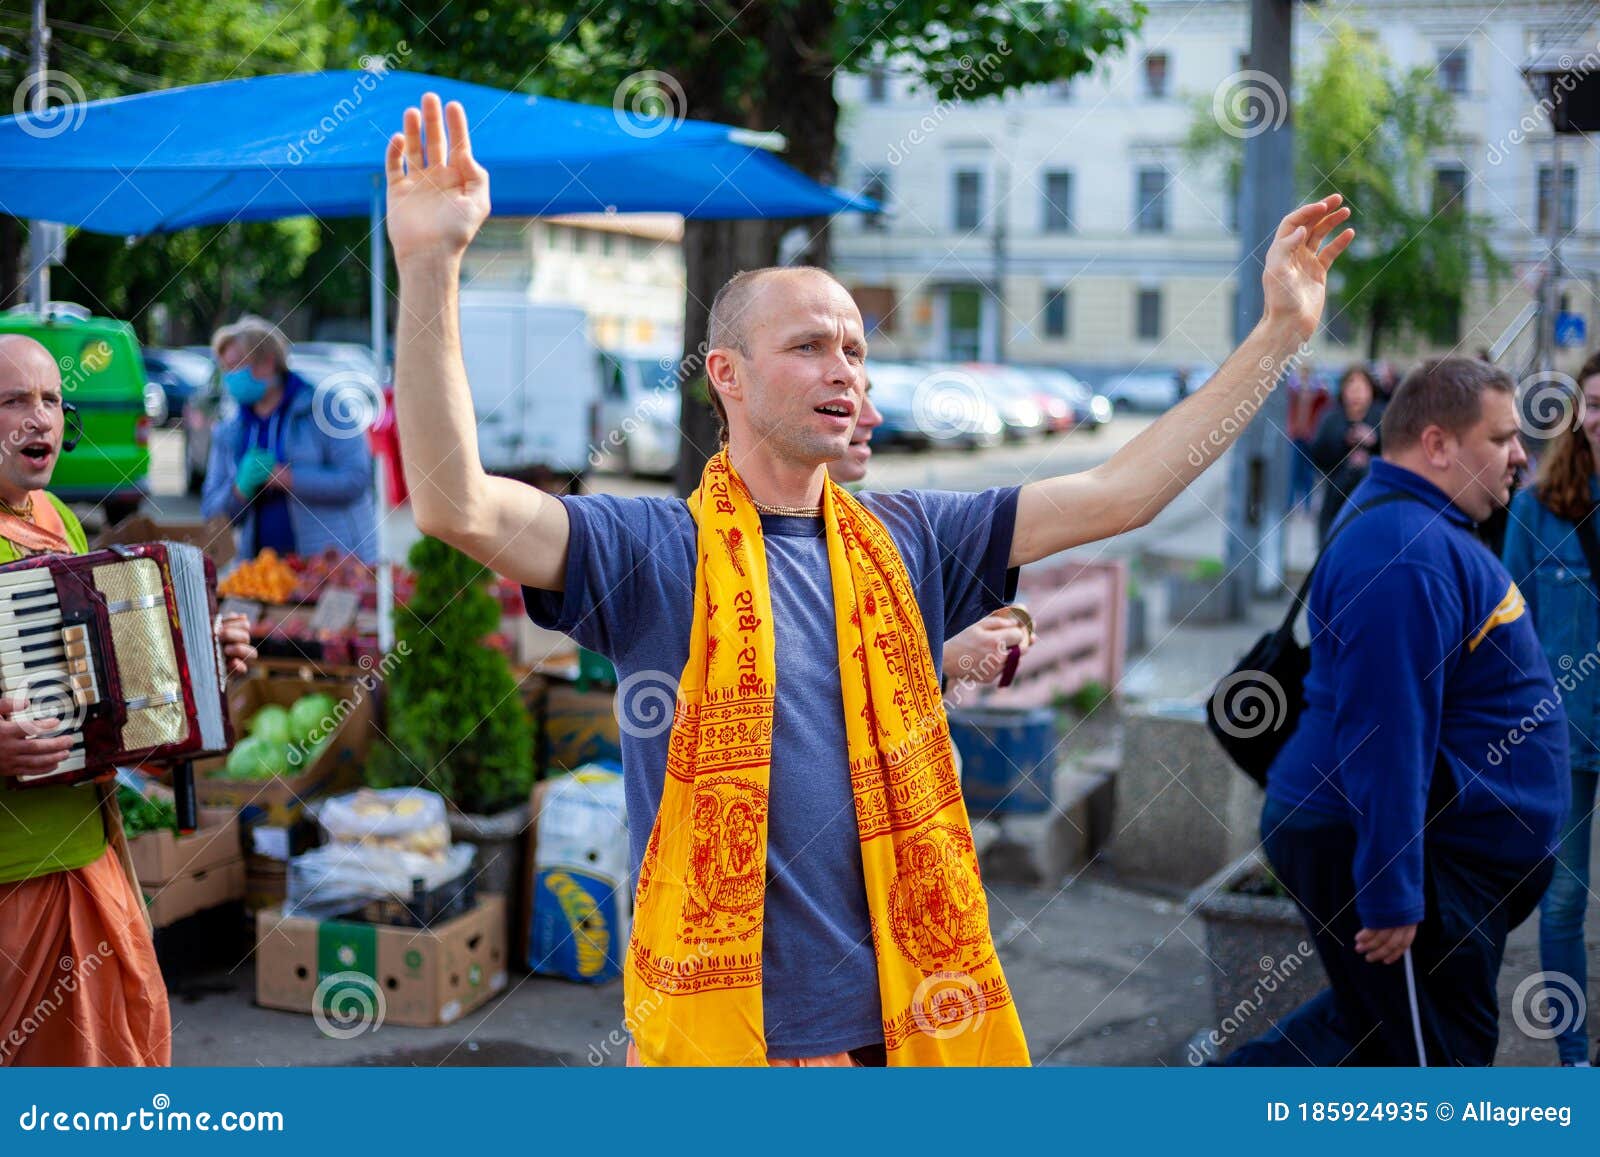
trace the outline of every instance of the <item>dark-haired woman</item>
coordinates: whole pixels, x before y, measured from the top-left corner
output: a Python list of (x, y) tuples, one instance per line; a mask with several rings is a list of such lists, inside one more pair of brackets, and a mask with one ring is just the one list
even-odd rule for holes
[(1323, 475), (1322, 499), (1318, 515), (1318, 548), (1325, 543), (1328, 531), (1347, 498), (1367, 475), (1371, 460), (1380, 454), (1378, 426), (1379, 411), (1375, 409), (1375, 387), (1369, 373), (1358, 365), (1345, 370), (1338, 383), (1337, 402), (1323, 415), (1309, 449), (1309, 455)]
[(1555, 874), (1540, 907), (1541, 968), (1550, 975), (1544, 990), (1551, 1029), (1562, 1028), (1555, 1038), (1561, 1065), (1588, 1065), (1588, 1036), (1585, 1021), (1587, 976), (1583, 921), (1588, 900), (1592, 817), (1600, 771), (1600, 578), (1592, 571), (1577, 525), (1586, 518), (1600, 533), (1600, 521), (1592, 517), (1600, 493), (1600, 356), (1597, 352), (1582, 367), (1578, 380), (1584, 399), (1581, 421), (1550, 445), (1541, 462), (1536, 483), (1512, 500), (1502, 558), (1523, 594), (1549, 661), (1570, 725), (1572, 804), (1562, 835)]

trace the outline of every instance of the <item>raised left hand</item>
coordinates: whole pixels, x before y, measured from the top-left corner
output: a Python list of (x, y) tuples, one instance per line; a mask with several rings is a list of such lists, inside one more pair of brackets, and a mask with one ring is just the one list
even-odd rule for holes
[(258, 657), (257, 651), (250, 641), (249, 621), (244, 614), (233, 613), (219, 616), (216, 622), (215, 631), (216, 638), (222, 645), (224, 657), (227, 661), (227, 671), (230, 676), (247, 674), (249, 667)]
[(1284, 218), (1267, 253), (1263, 272), (1264, 316), (1269, 323), (1286, 323), (1301, 343), (1311, 339), (1319, 324), (1325, 306), (1328, 269), (1355, 237), (1354, 229), (1346, 229), (1328, 241), (1331, 231), (1350, 217), (1350, 209), (1341, 207), (1342, 195), (1335, 194), (1300, 207)]

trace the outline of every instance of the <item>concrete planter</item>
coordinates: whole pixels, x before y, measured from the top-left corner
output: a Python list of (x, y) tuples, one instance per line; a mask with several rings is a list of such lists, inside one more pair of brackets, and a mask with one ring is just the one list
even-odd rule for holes
[(1218, 968), (1211, 970), (1215, 1024), (1192, 1039), (1188, 1059), (1191, 1065), (1221, 1059), (1240, 1044), (1259, 1035), (1325, 986), (1325, 977), (1299, 910), (1289, 898), (1264, 893), (1269, 871), (1257, 852), (1251, 851), (1208, 879), (1189, 894), (1185, 910), (1199, 915), (1204, 928), (1207, 953)]
[(1182, 574), (1165, 576), (1165, 583), (1167, 599), (1167, 622), (1169, 626), (1184, 625), (1214, 625), (1234, 621), (1231, 596), (1232, 577), (1225, 575), (1215, 579), (1195, 579)]

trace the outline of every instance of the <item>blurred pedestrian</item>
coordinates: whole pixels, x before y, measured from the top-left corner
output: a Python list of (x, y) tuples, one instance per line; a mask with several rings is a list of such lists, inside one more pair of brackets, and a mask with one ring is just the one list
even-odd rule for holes
[(215, 428), (201, 504), (202, 517), (226, 516), (234, 523), (239, 553), (249, 558), (270, 547), (280, 555), (313, 555), (331, 546), (371, 564), (376, 558), (376, 519), (372, 457), (366, 431), (340, 425), (352, 399), (318, 396), (317, 388), (289, 368), (290, 344), (277, 327), (259, 317), (248, 315), (213, 334), (212, 351), (223, 374), (223, 385), (238, 411)]
[(1291, 512), (1301, 508), (1309, 509), (1317, 478), (1317, 468), (1311, 456), (1311, 445), (1323, 415), (1331, 403), (1331, 397), (1321, 377), (1312, 367), (1302, 364), (1292, 371), (1285, 385), (1288, 405), (1287, 433), (1291, 441), (1291, 456), (1288, 505)]
[(1549, 445), (1535, 484), (1512, 500), (1502, 559), (1523, 594), (1548, 660), (1559, 672), (1560, 695), (1569, 721), (1571, 806), (1563, 823), (1555, 873), (1540, 907), (1540, 968), (1551, 976), (1552, 1008), (1576, 1010), (1562, 1021), (1555, 1042), (1562, 1066), (1588, 1066), (1589, 1040), (1586, 1023), (1587, 959), (1583, 927), (1590, 894), (1590, 856), (1594, 809), (1600, 773), (1600, 678), (1593, 677), (1600, 662), (1600, 547), (1594, 515), (1600, 498), (1600, 355), (1591, 355), (1578, 374), (1583, 399), (1581, 419)]
[(1313, 575), (1306, 607), (1312, 655), (1300, 721), (1269, 770), (1260, 833), (1275, 874), (1301, 909), (1332, 988), (1229, 1059), (1238, 1064), (1485, 1065), (1493, 1062), (1499, 1031), (1498, 977), (1508, 934), (1531, 914), (1551, 877), (1559, 834), (1569, 810), (1568, 726), (1548, 663), (1516, 583), (1472, 534), (1472, 524), (1506, 501), (1512, 472), (1522, 459), (1510, 376), (1473, 359), (1449, 358), (1423, 364), (1404, 380), (1384, 417), (1384, 455), (1355, 493)]
[(1374, 412), (1376, 397), (1373, 379), (1363, 367), (1351, 366), (1343, 373), (1338, 385), (1337, 405), (1328, 406), (1319, 423), (1309, 452), (1323, 479), (1321, 506), (1318, 513), (1318, 548), (1326, 544), (1329, 529), (1348, 497), (1366, 477), (1372, 460), (1381, 450), (1378, 423), (1379, 414)]

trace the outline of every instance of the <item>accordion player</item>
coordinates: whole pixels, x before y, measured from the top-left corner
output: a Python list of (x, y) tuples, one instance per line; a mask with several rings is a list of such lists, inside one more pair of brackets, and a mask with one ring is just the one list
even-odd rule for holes
[(232, 746), (233, 732), (226, 702), (226, 664), (213, 630), (217, 611), (215, 567), (199, 548), (174, 541), (108, 548), (80, 555), (41, 554), (0, 566), (0, 696), (28, 701), (12, 718), (18, 722), (39, 721), (43, 734), (72, 736), (73, 745), (55, 769), (45, 774), (0, 777), (12, 789), (76, 783), (109, 775), (116, 765), (145, 761), (188, 760), (225, 751)]

